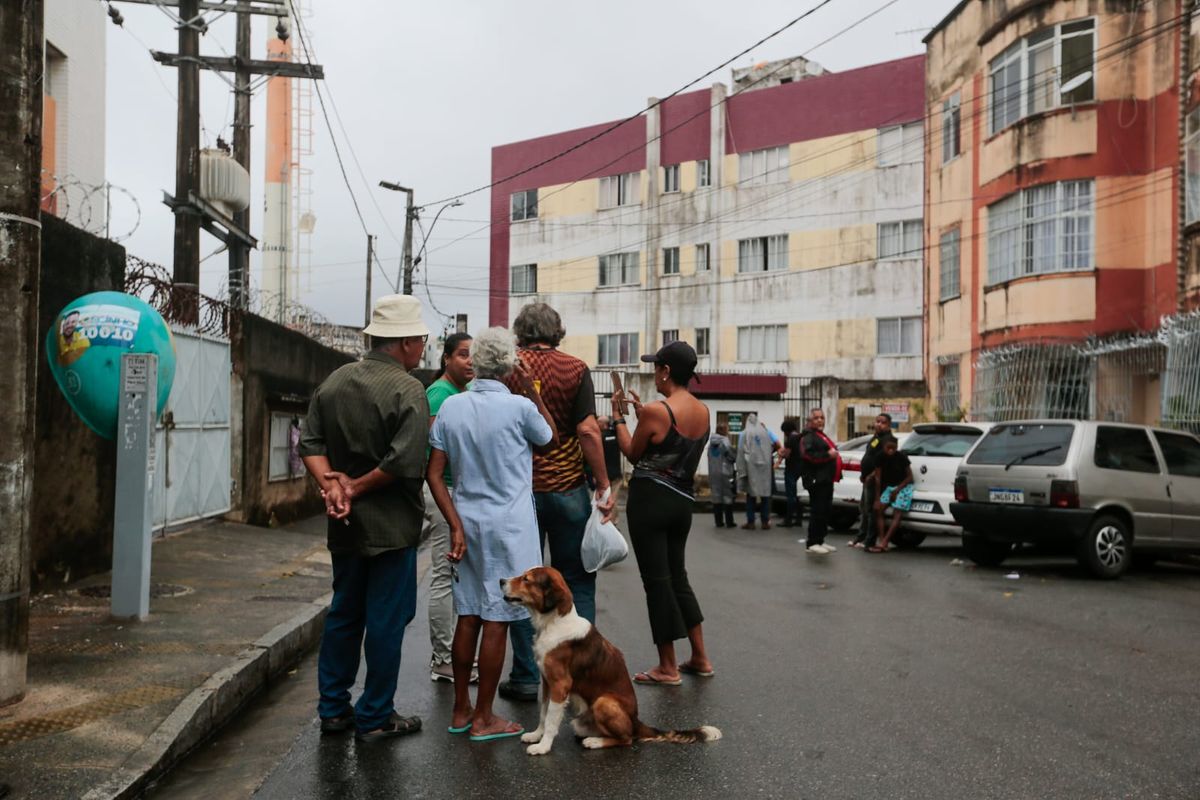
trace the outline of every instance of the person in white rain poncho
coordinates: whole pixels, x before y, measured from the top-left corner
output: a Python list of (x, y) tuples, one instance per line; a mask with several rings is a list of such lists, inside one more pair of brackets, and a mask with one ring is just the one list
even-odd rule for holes
[(781, 447), (777, 436), (760, 422), (756, 413), (747, 415), (745, 427), (740, 434), (737, 453), (738, 490), (746, 493), (747, 522), (741, 527), (747, 530), (754, 529), (756, 507), (761, 519), (761, 529), (770, 529), (770, 504), (773, 482), (773, 453)]

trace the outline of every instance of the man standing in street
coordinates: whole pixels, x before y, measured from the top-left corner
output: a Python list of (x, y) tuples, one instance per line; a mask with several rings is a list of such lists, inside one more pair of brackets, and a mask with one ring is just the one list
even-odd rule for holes
[(874, 435), (869, 443), (862, 458), (860, 479), (862, 486), (860, 505), (860, 530), (851, 543), (852, 547), (868, 549), (876, 544), (877, 534), (874, 506), (878, 489), (869, 479), (878, 465), (879, 458), (887, 441), (895, 438), (891, 428), (892, 418), (888, 413), (882, 413), (876, 416), (874, 423)]
[(802, 515), (799, 502), (797, 487), (800, 476), (802, 461), (800, 455), (800, 435), (796, 424), (792, 419), (788, 419), (783, 422), (781, 428), (784, 434), (784, 443), (782, 453), (785, 469), (784, 474), (786, 502), (785, 518), (780, 527), (799, 527), (802, 523)]
[[(554, 421), (561, 440), (558, 447), (547, 453), (533, 454), (533, 489), (540, 536), (549, 544), (550, 562), (563, 575), (573, 596), (577, 613), (591, 622), (595, 621), (596, 576), (583, 568), (580, 545), (593, 504), (585, 480), (585, 461), (594, 478), (597, 502), (610, 488), (601, 435), (596, 418), (594, 389), (589, 369), (584, 362), (557, 349), (565, 332), (559, 314), (546, 303), (533, 303), (522, 308), (512, 326), (519, 348), (519, 358)], [(537, 700), (541, 680), (532, 647), (533, 627), (527, 619), (509, 626), (514, 658), (509, 680), (499, 685), (499, 695), (510, 700)], [(610, 515), (616, 499), (611, 495), (601, 508), (606, 515)], [(510, 388), (517, 386), (510, 377)]]
[[(422, 384), (408, 372), (420, 363), (429, 332), (422, 319), (421, 302), (412, 296), (392, 295), (378, 299), (365, 334), (370, 336), (371, 350), (361, 361), (338, 368), (314, 393), (303, 428), (300, 450), (305, 466), (321, 488), (329, 515), (327, 540), (332, 559), (334, 596), (325, 623), (318, 659), (319, 713), (322, 734), (356, 729), (356, 737), (363, 742), (420, 731), (421, 719), (397, 715), (394, 704), (404, 631), (416, 612), (416, 557), (424, 516), (422, 493), (429, 425), (429, 407)], [(365, 642), (367, 669), (363, 692), (354, 707), (349, 703)]]
[(841, 478), (841, 461), (834, 442), (824, 433), (825, 417), (823, 410), (818, 408), (811, 411), (808, 420), (808, 428), (799, 442), (802, 462), (801, 479), (810, 497), (810, 518), (806, 547), (808, 553), (821, 555), (834, 552), (836, 547), (824, 544), (831, 514), (834, 484)]

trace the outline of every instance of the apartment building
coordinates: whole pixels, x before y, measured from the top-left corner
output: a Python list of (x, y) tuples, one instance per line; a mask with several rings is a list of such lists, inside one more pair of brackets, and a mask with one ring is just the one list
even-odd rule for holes
[[(1183, 174), (1192, 188), (1200, 159), (1200, 109), (1188, 113), (1180, 101), (1181, 60), (1194, 50), (1182, 4), (1170, 0), (1124, 3), (1078, 0), (1015, 3), (998, 0), (964, 0), (926, 37), (926, 118), (929, 123), (926, 186), (928, 377), (934, 406), (942, 417), (1002, 420), (1033, 416), (1074, 417), (1174, 424), (1200, 423), (1200, 324), (1185, 308), (1196, 303), (1198, 280), (1181, 247), (1181, 231), (1200, 220), (1200, 190), (1183, 197)], [(1186, 124), (1189, 161), (1181, 170), (1181, 132)]]
[[(645, 371), (636, 356), (678, 338), (694, 344), (705, 380), (698, 390), (733, 409), (759, 410), (771, 425), (813, 401), (825, 405), (839, 437), (861, 429), (883, 404), (904, 409), (924, 399), (923, 268), (924, 57), (919, 56), (837, 73), (827, 72), (814, 63), (789, 60), (736, 71), (733, 93), (722, 84), (670, 98), (624, 124), (606, 123), (495, 147), (492, 156), (490, 323), (507, 325), (523, 305), (538, 299), (561, 311), (569, 333), (562, 347), (600, 370)], [(790, 394), (795, 402), (766, 412), (758, 403), (782, 403)], [(800, 402), (804, 388), (822, 386)]]
[(42, 204), (43, 210), (61, 217), (76, 226), (95, 232), (104, 232), (107, 209), (105, 199), (105, 88), (106, 18), (104, 6), (92, 0), (46, 0), (44, 17), (45, 39), (45, 70), (44, 74)]

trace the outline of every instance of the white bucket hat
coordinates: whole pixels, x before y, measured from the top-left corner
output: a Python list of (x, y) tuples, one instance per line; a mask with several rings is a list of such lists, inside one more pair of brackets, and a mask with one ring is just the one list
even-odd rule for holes
[(363, 333), (371, 336), (385, 338), (397, 338), (427, 336), (430, 332), (423, 320), (421, 302), (417, 298), (410, 295), (395, 294), (380, 297), (374, 305), (370, 324), (364, 329)]

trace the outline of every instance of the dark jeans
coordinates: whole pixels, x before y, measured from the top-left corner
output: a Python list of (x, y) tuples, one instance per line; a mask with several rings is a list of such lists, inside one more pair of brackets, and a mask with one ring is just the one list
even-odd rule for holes
[(721, 504), (713, 503), (713, 512), (716, 523), (719, 526), (723, 524), (732, 528), (735, 524), (733, 504)]
[(769, 522), (770, 516), (770, 497), (756, 498), (747, 494), (746, 503), (746, 513), (748, 523), (753, 524), (755, 520), (755, 515), (756, 507), (758, 507), (762, 522)]
[(810, 519), (806, 544), (809, 548), (814, 545), (824, 543), (832, 510), (833, 488), (832, 482), (811, 483), (807, 488), (810, 499)]
[(873, 482), (863, 483), (860, 505), (860, 527), (854, 541), (861, 543), (866, 547), (875, 546), (878, 532), (875, 518), (874, 505), (876, 499)]
[(350, 693), (358, 673), (361, 651), (365, 652), (367, 668), (363, 691), (354, 707), (358, 730), (365, 732), (382, 727), (392, 714), (405, 629), (416, 613), (416, 547), (388, 551), (371, 557), (345, 553), (332, 553), (334, 596), (327, 615), (318, 659), (319, 716), (327, 719), (351, 710)]
[[(575, 489), (560, 493), (544, 492), (534, 494), (540, 536), (544, 546), (548, 541), (551, 565), (562, 573), (572, 593), (576, 610), (579, 615), (595, 623), (595, 609), (596, 575), (583, 569), (580, 551), (585, 527), (591, 512), (591, 499), (589, 491), (584, 484)], [(510, 681), (514, 683), (540, 685), (540, 675), (533, 652), (533, 628), (529, 619), (510, 624), (510, 639), (514, 650)]]
[(786, 497), (786, 504), (785, 521), (799, 524), (801, 517), (801, 511), (798, 496), (797, 484), (800, 477), (800, 470), (793, 471), (785, 468), (785, 476), (784, 480)]
[(629, 533), (646, 595), (652, 637), (655, 644), (666, 644), (686, 637), (688, 630), (703, 622), (703, 617), (694, 593), (689, 583), (685, 566), (685, 548), (692, 520), (694, 501), (652, 480), (641, 478), (631, 481), (627, 509)]

